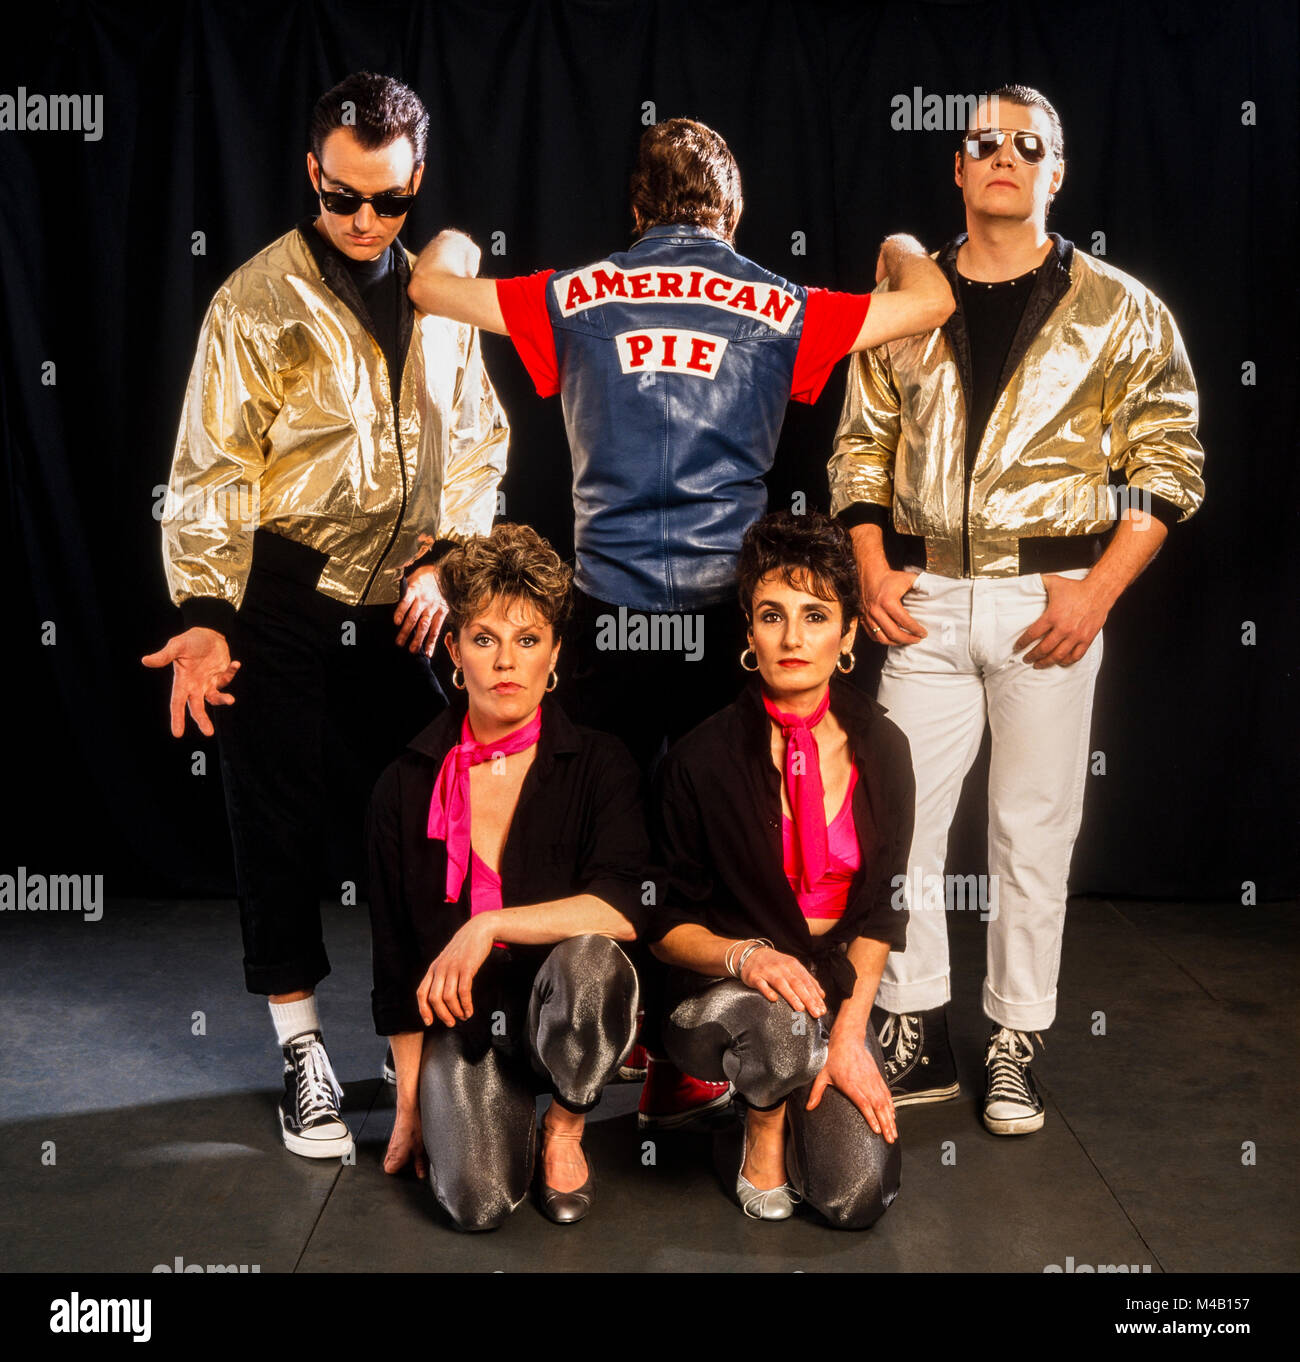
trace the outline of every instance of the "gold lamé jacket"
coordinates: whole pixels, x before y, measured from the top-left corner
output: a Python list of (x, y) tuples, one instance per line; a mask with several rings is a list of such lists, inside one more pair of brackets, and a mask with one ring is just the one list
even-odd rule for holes
[(400, 597), (402, 572), (436, 543), (490, 530), (507, 452), (508, 424), (485, 370), (476, 329), (415, 311), (405, 295), (413, 256), (397, 242), (394, 259), (400, 285), (399, 350), (405, 357), (395, 407), (387, 362), (367, 323), (369, 313), (337, 251), (320, 237), (308, 218), (236, 270), (218, 290), (204, 317), (176, 441), (169, 491), (161, 516), (168, 589), (189, 622), (222, 627), (241, 603), (253, 555), (254, 529), (271, 532), (326, 555), (316, 590), (348, 605), (393, 603)]
[(944, 327), (852, 356), (845, 400), (829, 466), (832, 514), (870, 506), (891, 508), (894, 531), (923, 539), (926, 570), (948, 576), (1007, 577), (1021, 573), (1022, 542), (1048, 536), (1086, 536), (1113, 528), (1115, 503), (1107, 484), (1126, 483), (1128, 505), (1142, 506), (1141, 491), (1173, 507), (1175, 520), (1189, 517), (1203, 501), (1203, 452), (1196, 436), (1198, 406), (1194, 379), (1177, 327), (1163, 303), (1134, 279), (1052, 235), (1053, 250), (1037, 275), (1001, 377), (996, 400), (967, 476), (966, 417), (971, 387), (969, 351), (954, 267), (961, 236), (936, 256), (960, 303)]

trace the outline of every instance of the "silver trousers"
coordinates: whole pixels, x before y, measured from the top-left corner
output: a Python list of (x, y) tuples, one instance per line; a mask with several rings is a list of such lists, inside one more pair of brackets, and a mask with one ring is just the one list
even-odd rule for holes
[[(671, 1060), (685, 1072), (713, 1081), (728, 1079), (751, 1107), (770, 1109), (785, 1100), (787, 1176), (797, 1192), (835, 1228), (866, 1229), (884, 1213), (899, 1191), (902, 1149), (874, 1132), (855, 1105), (836, 1089), (828, 1087), (815, 1111), (805, 1109), (812, 1083), (826, 1061), (831, 1015), (815, 1020), (793, 1010), (783, 998), (771, 1003), (755, 990), (733, 979), (712, 979), (675, 969), (668, 980), (669, 1008), (663, 1029), (663, 1043)], [(868, 1022), (864, 1040), (883, 1076), (886, 1065), (874, 1030)]]
[[(438, 1201), (462, 1231), (497, 1228), (527, 1195), (533, 1173), (536, 1139), (536, 1096), (547, 1087), (566, 1108), (579, 1112), (591, 1109), (633, 1045), (639, 999), (636, 971), (617, 943), (602, 935), (589, 935), (568, 939), (551, 948), (524, 995), (508, 988), (486, 989), (488, 1011), (481, 1008), (476, 979), (474, 1029), (436, 1025), (426, 1032), (421, 1063), (419, 1098), (430, 1185)], [(509, 1005), (512, 992), (522, 1021), (522, 1037)]]

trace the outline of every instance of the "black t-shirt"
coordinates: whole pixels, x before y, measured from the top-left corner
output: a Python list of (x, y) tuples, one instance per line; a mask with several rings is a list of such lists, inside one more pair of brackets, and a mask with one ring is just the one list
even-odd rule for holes
[(1040, 266), (1012, 280), (989, 283), (970, 280), (959, 274), (960, 300), (966, 326), (972, 370), (972, 390), (966, 441), (966, 465), (969, 472), (998, 395), (998, 383)]
[(392, 388), (395, 396), (400, 383), (403, 358), (398, 352), (399, 318), (398, 276), (393, 261), (393, 251), (401, 248), (394, 242), (376, 259), (369, 261), (357, 261), (339, 252), (340, 259), (348, 270), (373, 322), (374, 335), (386, 358)]

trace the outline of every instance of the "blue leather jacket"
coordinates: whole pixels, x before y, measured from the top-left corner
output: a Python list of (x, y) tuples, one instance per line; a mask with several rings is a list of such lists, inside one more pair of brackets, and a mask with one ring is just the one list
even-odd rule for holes
[(630, 249), (591, 266), (554, 274), (547, 290), (572, 462), (578, 587), (603, 601), (654, 611), (699, 609), (731, 597), (741, 536), (766, 509), (764, 477), (772, 463), (791, 387), (808, 292), (748, 260), (706, 229), (684, 225), (651, 227)]

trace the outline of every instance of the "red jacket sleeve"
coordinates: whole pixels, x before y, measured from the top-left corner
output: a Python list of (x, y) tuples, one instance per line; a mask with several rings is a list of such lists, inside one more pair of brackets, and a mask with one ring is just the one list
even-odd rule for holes
[(794, 368), (791, 396), (793, 400), (809, 403), (817, 401), (835, 363), (849, 351), (862, 327), (871, 299), (869, 294), (859, 295), (810, 287), (805, 305), (805, 316)]
[(540, 396), (545, 397), (559, 393), (558, 364), (552, 328), (546, 300), (546, 289), (554, 271), (546, 270), (534, 274), (497, 281), (498, 300), (509, 335)]

